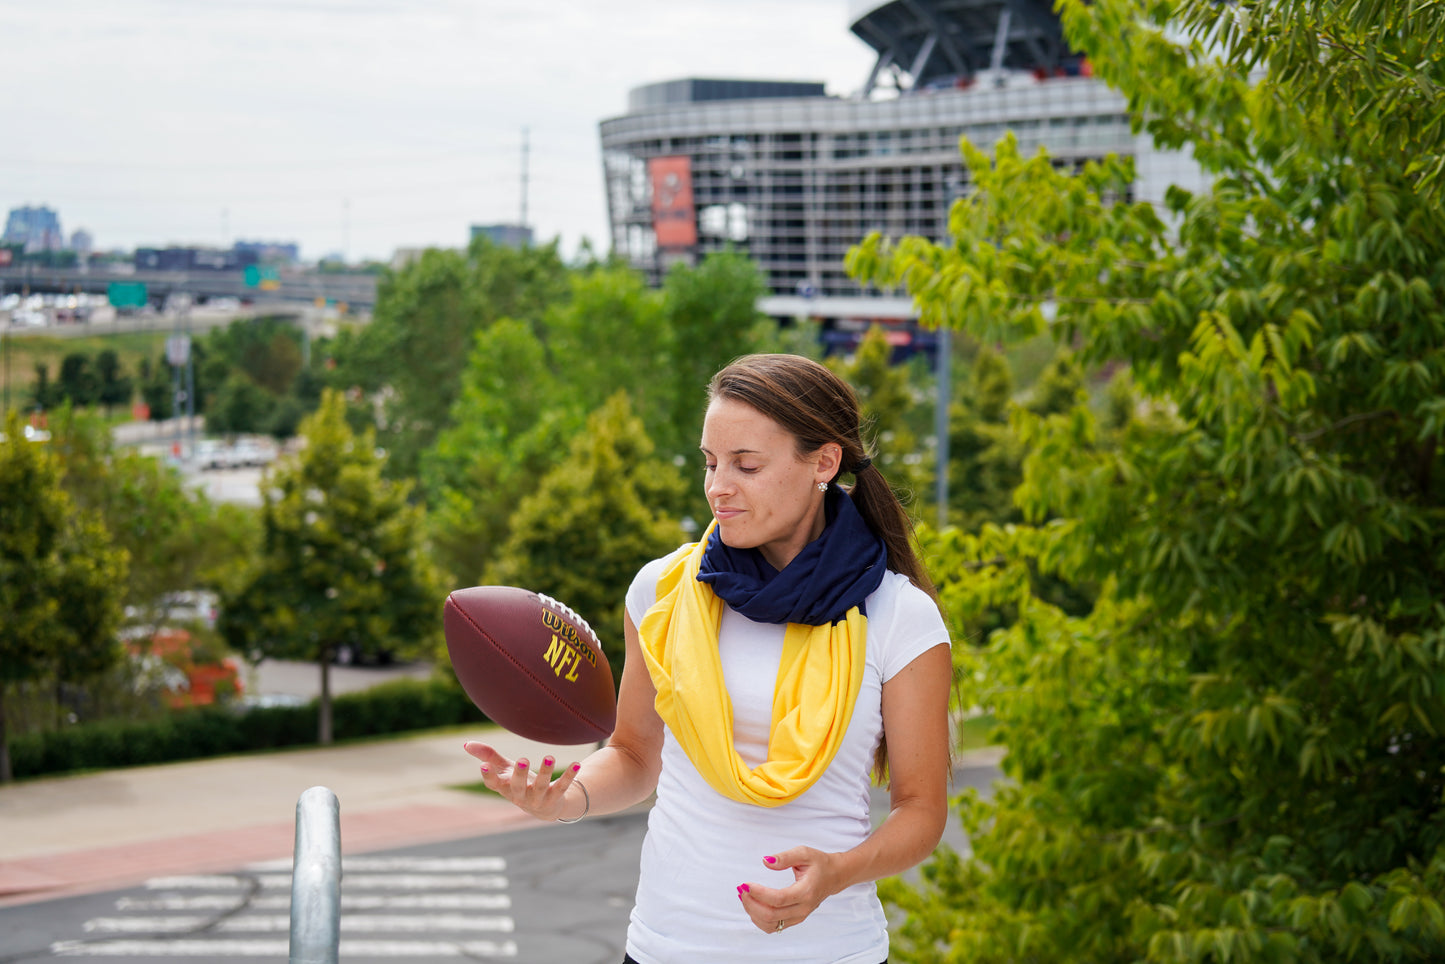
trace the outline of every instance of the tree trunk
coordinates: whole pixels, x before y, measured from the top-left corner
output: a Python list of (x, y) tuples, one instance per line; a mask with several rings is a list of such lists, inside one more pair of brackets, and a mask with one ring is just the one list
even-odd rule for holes
[(327, 646), (321, 648), (320, 661), (320, 694), (318, 704), (318, 744), (325, 746), (333, 743), (330, 682), (329, 671), (332, 651), (332, 647)]
[(6, 728), (4, 696), (5, 692), (5, 685), (0, 683), (0, 784), (12, 782), (13, 776), (8, 744), (8, 733)]

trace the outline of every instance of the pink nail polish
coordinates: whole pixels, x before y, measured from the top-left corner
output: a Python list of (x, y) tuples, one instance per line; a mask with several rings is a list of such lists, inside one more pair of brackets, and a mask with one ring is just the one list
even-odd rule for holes
[(574, 763), (571, 768), (573, 773), (580, 771), (580, 763)]
[(740, 895), (744, 893), (749, 893), (750, 889), (748, 884), (744, 883), (744, 884), (739, 885), (737, 889)]
[(489, 766), (483, 763), (480, 767), (481, 773), (489, 773)]
[(519, 770), (525, 770), (528, 765), (526, 761), (518, 761), (515, 767)]
[(773, 856), (766, 856), (763, 858), (767, 864), (771, 865), (777, 862), (777, 858)]
[(549, 756), (543, 758), (543, 762), (544, 766), (551, 767), (556, 763), (553, 757)]

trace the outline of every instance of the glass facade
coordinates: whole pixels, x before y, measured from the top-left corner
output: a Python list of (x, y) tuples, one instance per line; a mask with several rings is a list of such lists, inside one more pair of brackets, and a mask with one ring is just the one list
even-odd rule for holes
[[(944, 240), (950, 204), (968, 189), (958, 146), (961, 136), (988, 150), (1010, 130), (1027, 154), (1045, 145), (1057, 164), (1074, 164), (1110, 153), (1134, 156), (1140, 143), (1130, 129), (1122, 98), (1094, 79), (1068, 77), (1006, 87), (941, 91), (876, 102), (820, 97), (664, 104), (602, 122), (601, 136), (613, 248), (656, 281), (676, 259), (691, 261), (728, 246), (746, 252), (760, 265), (774, 294), (792, 294), (804, 289), (825, 296), (861, 296), (865, 292), (843, 272), (846, 251), (872, 231), (895, 237), (909, 234)], [(677, 249), (658, 245), (649, 164), (655, 158), (688, 158), (696, 226), (695, 244)]]
[[(1136, 159), (1134, 197), (1159, 202), (1170, 182), (1198, 190), (1204, 181), (1191, 158), (1156, 152), (1148, 138), (1132, 133), (1123, 98), (1093, 77), (1088, 62), (1064, 47), (1059, 25), (1047, 0), (875, 0), (850, 5), (851, 30), (878, 53), (877, 63), (858, 96), (828, 97), (821, 84), (688, 78), (651, 84), (632, 91), (627, 114), (601, 122), (600, 129), (612, 246), (656, 283), (676, 261), (694, 262), (726, 247), (744, 251), (761, 267), (774, 300), (831, 300), (829, 311), (905, 318), (912, 307), (903, 299), (882, 297), (853, 282), (844, 272), (845, 253), (869, 233), (946, 240), (949, 209), (970, 188), (958, 146), (962, 136), (986, 151), (1011, 131), (1027, 156), (1045, 147), (1056, 165), (1067, 167), (1112, 154)], [(814, 303), (784, 307), (819, 314)]]

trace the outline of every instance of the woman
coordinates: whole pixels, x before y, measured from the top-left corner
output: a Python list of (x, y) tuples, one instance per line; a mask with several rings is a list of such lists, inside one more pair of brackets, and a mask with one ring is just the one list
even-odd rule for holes
[[(626, 594), (626, 661), (620, 686), (616, 729), (607, 745), (552, 780), (552, 759), (510, 761), (482, 743), (468, 743), (486, 785), (537, 818), (566, 822), (623, 809), (656, 794), (643, 847), (638, 892), (628, 931), (627, 963), (743, 961), (879, 964), (889, 952), (886, 922), (872, 882), (914, 866), (934, 849), (944, 829), (950, 751), (947, 709), (951, 672), (948, 638), (927, 577), (910, 544), (907, 516), (864, 449), (856, 400), (848, 386), (822, 365), (794, 355), (756, 355), (734, 362), (712, 379), (701, 444), (713, 522), (702, 539), (642, 568)], [(887, 767), (891, 812), (875, 830), (869, 817), (869, 773)], [(836, 483), (846, 473), (857, 481), (847, 492)]]

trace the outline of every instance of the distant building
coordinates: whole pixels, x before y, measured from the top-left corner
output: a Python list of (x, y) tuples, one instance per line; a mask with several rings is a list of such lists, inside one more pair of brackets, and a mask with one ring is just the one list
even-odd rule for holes
[(1124, 97), (1093, 76), (1088, 62), (1067, 47), (1050, 4), (1033, 0), (853, 0), (849, 28), (878, 55), (862, 90), (850, 97), (825, 96), (823, 84), (690, 78), (650, 84), (630, 92), (627, 113), (600, 122), (600, 135), (612, 249), (658, 283), (674, 262), (691, 263), (728, 248), (745, 253), (759, 266), (771, 293), (759, 307), (776, 318), (811, 316), (825, 321), (825, 337), (845, 346), (872, 320), (904, 322), (916, 315), (911, 298), (884, 296), (847, 276), (845, 253), (871, 232), (947, 241), (949, 208), (970, 189), (957, 144), (962, 134), (985, 151), (1012, 131), (1026, 156), (1045, 146), (1057, 166), (1073, 166), (1112, 153), (1136, 159), (1136, 180), (1129, 193), (1134, 200), (1160, 200), (1170, 182), (1198, 190), (1205, 181), (1189, 156), (1157, 152), (1148, 136), (1133, 133)]
[(234, 242), (232, 249), (240, 265), (259, 264), (294, 264), (299, 262), (299, 245), (293, 242), (243, 241)]
[(65, 241), (57, 211), (45, 206), (22, 206), (9, 210), (4, 232), (0, 237), (0, 241), (23, 245), (23, 250), (27, 253), (43, 251), (59, 251), (65, 249)]
[(471, 225), (470, 236), (473, 240), (481, 235), (489, 239), (494, 245), (515, 248), (530, 247), (533, 243), (533, 229), (527, 226), (514, 224), (494, 224), (490, 225)]
[(431, 246), (427, 247), (400, 247), (395, 249), (389, 263), (391, 269), (399, 271), (419, 261), (428, 250), (453, 250)]
[(197, 270), (235, 271), (243, 267), (234, 252), (216, 248), (175, 246), (166, 248), (137, 248), (134, 253), (134, 268), (139, 271), (168, 271), (183, 272)]
[(83, 229), (78, 229), (71, 234), (70, 247), (81, 261), (85, 261), (89, 259), (94, 250), (94, 240), (91, 233)]

